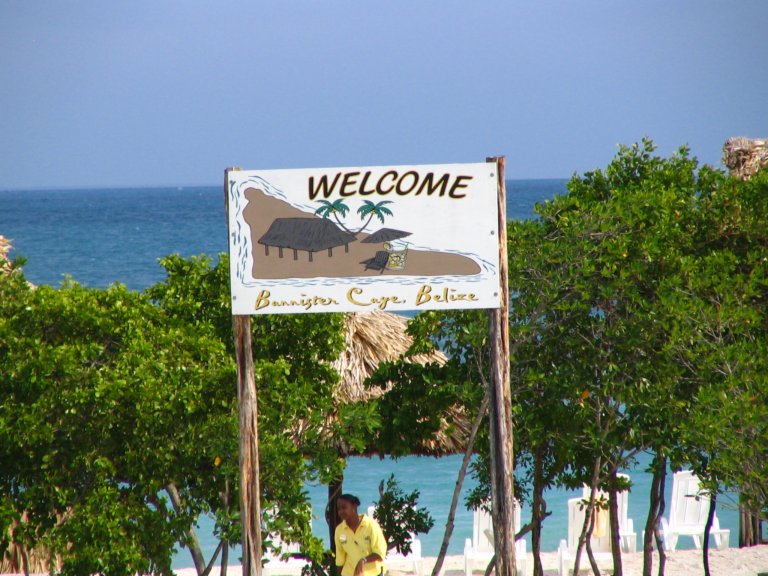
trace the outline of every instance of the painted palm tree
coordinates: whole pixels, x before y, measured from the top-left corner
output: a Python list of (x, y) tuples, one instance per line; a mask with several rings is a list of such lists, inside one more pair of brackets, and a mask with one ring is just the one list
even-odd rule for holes
[(356, 234), (356, 233), (348, 229), (339, 218), (339, 213), (344, 218), (349, 211), (349, 207), (345, 204), (343, 199), (338, 199), (333, 202), (322, 200), (319, 201), (322, 205), (316, 209), (315, 214), (327, 219), (332, 216), (343, 230), (352, 234)]
[(391, 203), (393, 201), (383, 201), (376, 203), (366, 200), (363, 204), (357, 211), (361, 219), (367, 218), (363, 226), (356, 230), (351, 230), (347, 228), (339, 217), (340, 214), (343, 219), (349, 211), (349, 207), (345, 204), (343, 199), (338, 199), (333, 202), (325, 200), (318, 200), (322, 205), (315, 210), (315, 214), (320, 216), (325, 219), (333, 217), (340, 227), (347, 232), (356, 235), (365, 230), (373, 218), (376, 217), (384, 224), (384, 217), (393, 215), (392, 211), (384, 205)]
[(373, 217), (377, 217), (383, 225), (385, 215), (392, 216), (393, 214), (391, 210), (385, 207), (386, 204), (392, 203), (392, 201), (383, 201), (376, 203), (374, 203), (368, 200), (365, 200), (362, 206), (357, 211), (361, 218), (362, 219), (367, 216), (368, 218), (365, 224), (355, 233), (359, 233), (366, 229)]

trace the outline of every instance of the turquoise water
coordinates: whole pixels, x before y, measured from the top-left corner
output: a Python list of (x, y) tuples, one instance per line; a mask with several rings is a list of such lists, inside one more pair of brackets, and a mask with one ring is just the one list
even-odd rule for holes
[[(355, 457), (348, 460), (343, 491), (359, 496), (362, 509), (378, 500), (378, 484), (394, 473), (404, 491), (419, 490), (421, 495), (418, 503), (428, 509), (436, 523), (429, 534), (419, 535), (425, 556), (436, 556), (441, 545), (448, 513), (461, 461), (461, 455), (438, 458), (409, 456), (398, 460)], [(581, 491), (554, 489), (545, 494), (548, 509), (553, 514), (545, 521), (542, 536), (542, 551), (555, 551), (561, 539), (567, 538), (567, 502), (569, 498), (581, 497)], [(629, 472), (633, 485), (629, 497), (628, 516), (633, 519), (639, 546), (647, 515), (651, 476), (643, 471), (650, 458), (646, 455), (641, 455), (637, 466)], [(462, 555), (465, 539), (472, 536), (472, 514), (463, 504), (465, 494), (476, 483), (468, 476), (463, 487), (462, 496), (456, 517), (453, 535), (449, 549), (451, 555)], [(731, 529), (731, 546), (738, 540), (738, 518), (735, 495), (726, 494), (719, 497), (717, 514), (722, 528)], [(327, 493), (326, 486), (308, 486), (314, 517), (313, 527), (316, 535), (328, 540), (324, 515)], [(201, 532), (207, 536), (202, 540), (210, 555), (215, 548), (216, 542), (210, 538), (211, 522), (207, 519), (201, 519)], [(188, 551), (184, 550), (177, 554), (175, 565), (179, 567), (192, 566)], [(681, 536), (677, 548), (692, 548), (692, 539)], [(672, 480), (670, 474), (666, 487), (667, 507), (671, 500)], [(523, 524), (530, 518), (530, 508), (524, 504), (522, 511)], [(528, 550), (532, 549), (528, 538)]]
[[(187, 256), (205, 253), (213, 256), (228, 249), (223, 190), (218, 187), (0, 191), (0, 233), (13, 240), (16, 255), (26, 257), (25, 273), (32, 283), (57, 285), (67, 275), (88, 286), (103, 287), (117, 281), (139, 291), (165, 277), (156, 259), (174, 252)], [(356, 494), (366, 506), (376, 501), (378, 483), (394, 472), (404, 490), (420, 489), (422, 505), (427, 507), (436, 521), (431, 533), (421, 536), (424, 555), (435, 556), (439, 548), (461, 458), (456, 456), (442, 458), (407, 457), (399, 460), (355, 458), (349, 460), (345, 478), (345, 491)], [(532, 216), (534, 204), (565, 191), (565, 180), (508, 180), (507, 218), (527, 218)], [(542, 550), (554, 551), (560, 539), (567, 537), (567, 499), (579, 494), (554, 489), (545, 496), (553, 515), (545, 521)], [(634, 520), (638, 535), (645, 522), (650, 476), (644, 473), (642, 460), (638, 469), (630, 472), (634, 483), (629, 502), (629, 514)], [(465, 539), (471, 535), (472, 514), (460, 505), (449, 553), (462, 554)], [(316, 519), (314, 523), (316, 535), (325, 536), (324, 510), (326, 494), (325, 486), (308, 486)], [(733, 500), (723, 496), (718, 512), (722, 527), (731, 529), (732, 544), (738, 536), (738, 518)], [(201, 542), (208, 557), (215, 548), (210, 520), (203, 518), (200, 522)], [(178, 568), (192, 566), (188, 551), (180, 550), (173, 564)], [(680, 547), (690, 547), (690, 539), (681, 539)], [(671, 498), (671, 479), (667, 487), (667, 497)], [(530, 514), (523, 506), (523, 518)]]

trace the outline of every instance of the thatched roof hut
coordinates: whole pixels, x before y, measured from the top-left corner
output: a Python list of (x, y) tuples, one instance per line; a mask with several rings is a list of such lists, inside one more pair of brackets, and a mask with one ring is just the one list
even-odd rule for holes
[[(362, 313), (350, 313), (345, 318), (345, 343), (344, 350), (333, 365), (341, 377), (336, 393), (337, 400), (342, 403), (363, 401), (381, 396), (385, 391), (378, 388), (370, 389), (364, 386), (365, 380), (374, 373), (379, 364), (383, 362), (396, 360), (409, 349), (412, 343), (411, 337), (406, 333), (407, 321), (404, 317), (394, 314), (381, 311)], [(464, 449), (471, 425), (465, 413), (457, 406), (441, 424), (441, 430), (436, 436), (415, 449), (415, 453), (435, 456), (460, 452)], [(429, 354), (422, 354), (409, 357), (408, 362), (426, 363), (435, 362), (442, 364), (446, 362), (446, 357), (439, 350)]]
[(764, 139), (751, 139), (743, 137), (735, 137), (728, 139), (723, 148), (723, 155), (722, 162), (729, 169), (731, 176), (737, 177), (743, 180), (747, 180), (759, 170), (768, 166), (768, 140)]
[(11, 245), (10, 240), (6, 238), (2, 235), (0, 235), (0, 274), (10, 275), (11, 271), (11, 267), (9, 257), (8, 255), (11, 249)]
[(270, 246), (279, 248), (279, 257), (283, 257), (282, 249), (292, 249), (296, 260), (298, 251), (305, 251), (309, 253), (309, 260), (312, 261), (312, 253), (328, 249), (328, 254), (332, 257), (332, 249), (339, 246), (344, 246), (347, 252), (349, 243), (356, 240), (355, 235), (342, 230), (329, 220), (313, 218), (276, 218), (272, 223), (266, 233), (261, 236), (257, 243), (265, 245), (265, 254), (268, 255)]

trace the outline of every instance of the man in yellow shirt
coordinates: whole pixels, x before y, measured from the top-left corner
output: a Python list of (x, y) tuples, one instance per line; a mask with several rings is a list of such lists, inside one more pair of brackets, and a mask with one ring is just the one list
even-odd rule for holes
[(383, 573), (383, 563), (387, 550), (387, 543), (381, 528), (376, 520), (366, 515), (357, 514), (360, 503), (358, 498), (349, 494), (344, 494), (338, 497), (337, 506), (339, 516), (342, 521), (335, 529), (336, 565), (341, 568), (341, 576), (376, 576)]

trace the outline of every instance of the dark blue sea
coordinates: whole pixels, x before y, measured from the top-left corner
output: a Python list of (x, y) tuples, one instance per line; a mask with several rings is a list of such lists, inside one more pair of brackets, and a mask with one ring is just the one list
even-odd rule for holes
[[(141, 290), (165, 278), (157, 259), (172, 253), (188, 256), (204, 253), (214, 257), (227, 250), (227, 228), (222, 187), (185, 187), (179, 188), (29, 190), (0, 191), (0, 233), (13, 241), (13, 256), (26, 257), (25, 274), (32, 283), (58, 285), (67, 276), (90, 287), (103, 287), (118, 281), (135, 290)], [(351, 458), (345, 475), (345, 491), (359, 495), (364, 507), (376, 501), (378, 483), (394, 472), (406, 492), (417, 489), (421, 492), (420, 503), (429, 509), (436, 521), (431, 533), (421, 536), (424, 555), (435, 556), (439, 549), (460, 461), (460, 456), (442, 458), (406, 457), (398, 460)], [(533, 218), (535, 204), (565, 192), (566, 180), (512, 180), (507, 182), (507, 215), (509, 219)], [(547, 495), (548, 508), (554, 513), (545, 521), (542, 550), (555, 551), (560, 539), (567, 538), (567, 499), (578, 494), (556, 489)], [(634, 484), (629, 501), (629, 514), (639, 532), (646, 520), (650, 476), (643, 472), (641, 464), (631, 475)], [(465, 538), (471, 537), (473, 515), (462, 507), (459, 511), (449, 554), (462, 554)], [(325, 486), (308, 486), (316, 519), (314, 523), (316, 534), (325, 537), (326, 529), (323, 519), (326, 491)], [(738, 518), (734, 503), (723, 497), (719, 502), (718, 513), (722, 526), (731, 529), (732, 543), (738, 535)], [(209, 557), (215, 547), (210, 520), (202, 518), (200, 522), (201, 540)], [(188, 551), (180, 550), (173, 565), (178, 568), (192, 566)], [(689, 546), (690, 539), (681, 539), (680, 547)], [(667, 498), (672, 497), (670, 480)], [(523, 507), (524, 518), (530, 513)]]

